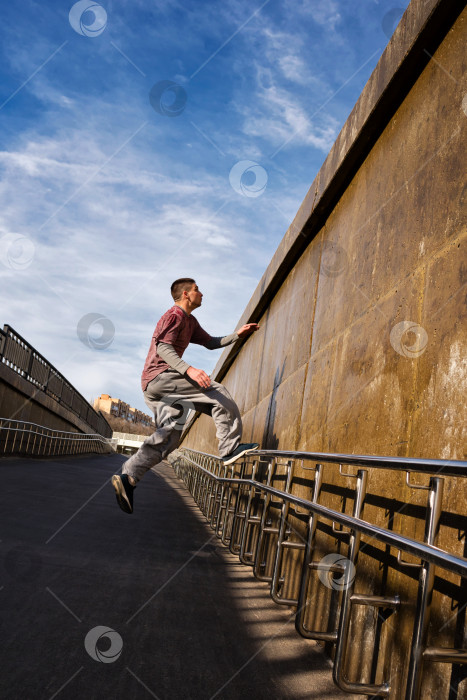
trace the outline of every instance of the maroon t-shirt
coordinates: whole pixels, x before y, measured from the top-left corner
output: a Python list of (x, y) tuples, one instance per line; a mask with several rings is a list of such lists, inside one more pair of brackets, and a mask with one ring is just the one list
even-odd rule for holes
[(175, 305), (164, 314), (157, 324), (153, 335), (141, 378), (141, 385), (144, 392), (149, 382), (162, 372), (170, 367), (157, 353), (157, 343), (162, 342), (173, 346), (180, 358), (190, 342), (206, 346), (212, 337), (203, 330), (196, 318), (191, 315), (185, 313), (181, 307)]

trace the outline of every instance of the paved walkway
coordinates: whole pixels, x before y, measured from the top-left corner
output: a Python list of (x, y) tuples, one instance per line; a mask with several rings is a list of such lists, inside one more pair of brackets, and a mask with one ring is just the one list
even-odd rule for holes
[(0, 460), (1, 491), (0, 572), (0, 637), (2, 641), (0, 696), (4, 700), (82, 700), (150, 700), (179, 700), (300, 699), (333, 700), (352, 697), (337, 690), (331, 680), (331, 665), (318, 645), (297, 635), (289, 611), (272, 603), (266, 585), (255, 580), (250, 569), (240, 564), (216, 538), (183, 485), (167, 464), (147, 474), (135, 493), (135, 513), (130, 517), (119, 510), (109, 479), (120, 468), (125, 458), (114, 455), (102, 457)]

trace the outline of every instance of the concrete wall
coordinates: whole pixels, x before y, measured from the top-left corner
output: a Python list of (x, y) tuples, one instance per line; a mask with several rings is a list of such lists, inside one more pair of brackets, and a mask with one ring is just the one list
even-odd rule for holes
[[(467, 235), (465, 162), (467, 129), (466, 32), (467, 14), (458, 3), (413, 0), (258, 286), (239, 324), (258, 320), (262, 329), (240, 346), (225, 350), (213, 374), (236, 398), (244, 418), (244, 441), (257, 440), (264, 448), (457, 459), (466, 459), (466, 255)], [(403, 595), (403, 612), (386, 625), (381, 644), (392, 651), (377, 663), (376, 680), (391, 676), (394, 698), (402, 698), (418, 573), (398, 566), (394, 552), (371, 544), (361, 556), (356, 591)], [(369, 470), (369, 490), (362, 517), (378, 524), (423, 540), (426, 492), (409, 490), (401, 474)], [(465, 647), (465, 594), (458, 578), (437, 571), (429, 644)], [(459, 555), (466, 556), (465, 480), (447, 478), (439, 545)], [(467, 698), (464, 682), (457, 695), (449, 695), (449, 686), (457, 688), (462, 672), (442, 664), (426, 666), (422, 698)], [(351, 513), (354, 483), (329, 465), (326, 472), (322, 504)], [(184, 437), (183, 445), (217, 455), (214, 425), (208, 417), (201, 415)], [(371, 655), (361, 653), (372, 641), (364, 638), (353, 645), (349, 664), (353, 677), (362, 667), (368, 675)], [(355, 642), (365, 633), (372, 610), (359, 608), (352, 630)], [(290, 589), (284, 593), (294, 595), (298, 579), (297, 559), (289, 555), (285, 566)], [(336, 538), (321, 528), (317, 547), (324, 553), (336, 550)], [(329, 611), (323, 601), (310, 612), (321, 626), (329, 624)], [(293, 485), (296, 493), (309, 497), (309, 473), (302, 473)]]
[[(58, 430), (82, 433), (89, 433), (94, 432), (88, 424), (42, 391), (36, 389), (32, 383), (24, 379), (12, 369), (0, 363), (0, 417), (7, 418), (13, 418), (20, 421), (30, 421), (39, 425)], [(107, 437), (111, 436), (112, 431), (109, 425)]]

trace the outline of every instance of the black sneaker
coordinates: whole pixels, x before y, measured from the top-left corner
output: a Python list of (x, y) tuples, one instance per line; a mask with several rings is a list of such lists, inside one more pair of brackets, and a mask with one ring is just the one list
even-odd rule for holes
[(121, 476), (117, 474), (118, 475), (113, 475), (111, 481), (116, 493), (117, 501), (121, 509), (126, 513), (131, 514), (133, 511), (133, 492), (135, 487), (130, 484), (127, 475), (123, 474)]
[(242, 443), (230, 453), (222, 458), (223, 464), (228, 465), (232, 463), (240, 457), (245, 454), (251, 451), (255, 450), (259, 448), (259, 443)]

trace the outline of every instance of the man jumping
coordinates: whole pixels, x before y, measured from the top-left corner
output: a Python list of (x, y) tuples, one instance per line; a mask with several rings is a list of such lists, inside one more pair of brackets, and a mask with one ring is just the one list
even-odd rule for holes
[(171, 293), (175, 303), (160, 319), (154, 331), (141, 380), (145, 402), (155, 414), (156, 431), (144, 441), (136, 453), (125, 462), (121, 475), (113, 475), (112, 482), (120, 508), (127, 513), (133, 513), (133, 492), (137, 483), (149, 469), (163, 460), (178, 446), (185, 419), (190, 409), (211, 415), (215, 423), (220, 455), (225, 465), (229, 464), (247, 452), (259, 448), (257, 443), (241, 444), (242, 425), (240, 413), (235, 402), (225, 387), (211, 379), (203, 370), (194, 368), (182, 360), (182, 355), (190, 342), (214, 349), (226, 346), (255, 332), (260, 327), (255, 323), (246, 324), (236, 332), (223, 337), (212, 337), (202, 329), (192, 312), (201, 305), (203, 296), (194, 280), (190, 278), (179, 278), (171, 286)]

